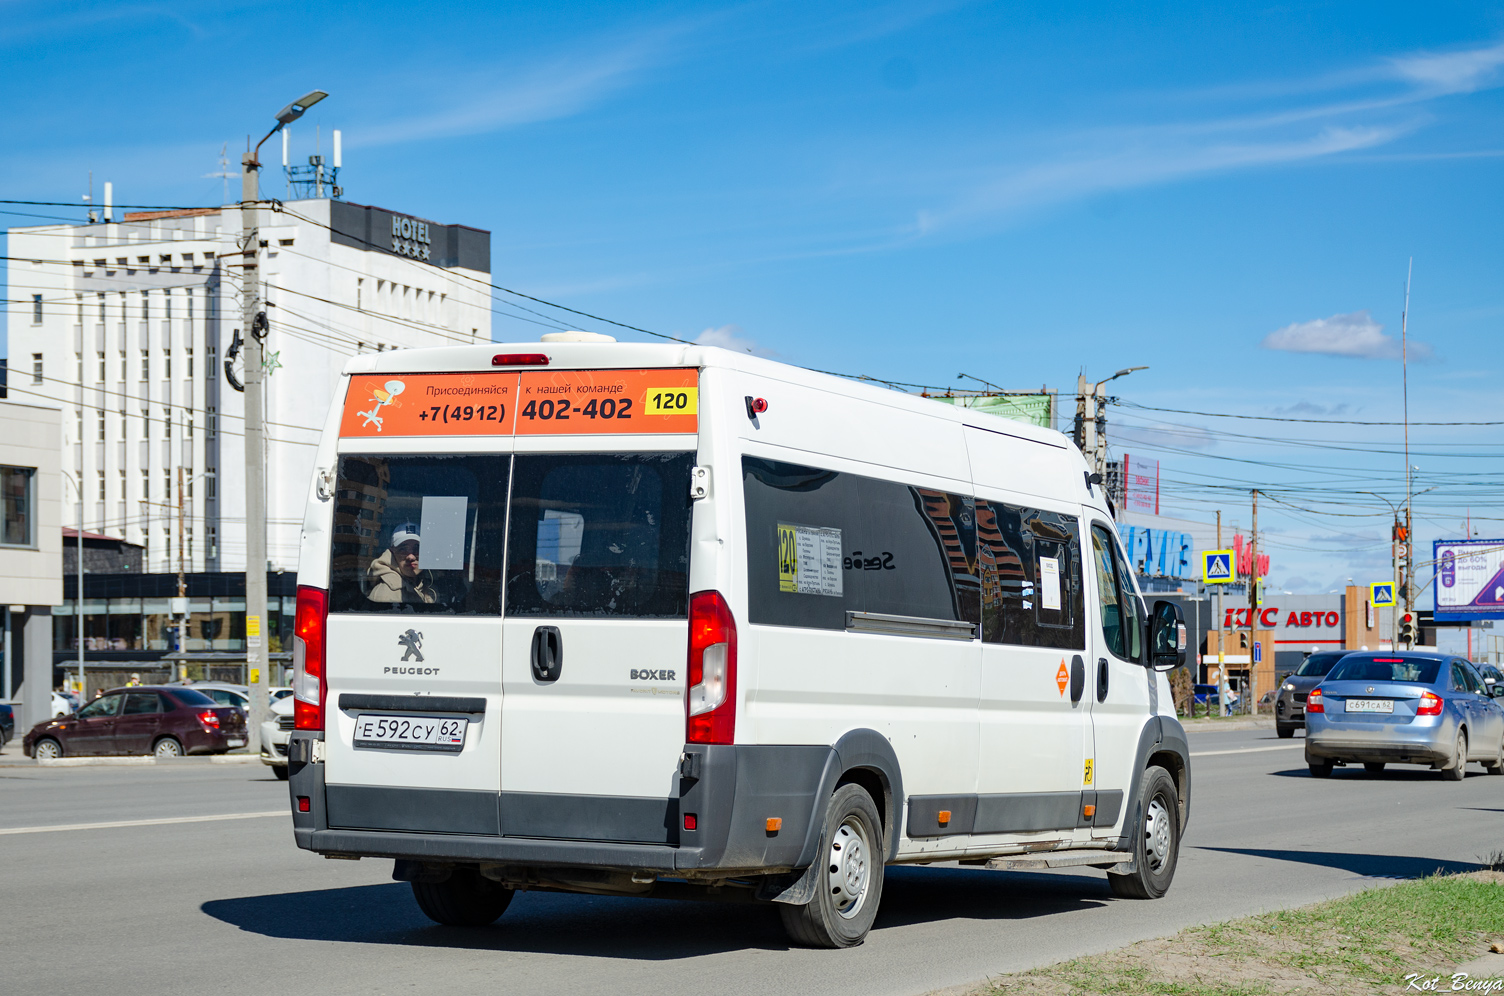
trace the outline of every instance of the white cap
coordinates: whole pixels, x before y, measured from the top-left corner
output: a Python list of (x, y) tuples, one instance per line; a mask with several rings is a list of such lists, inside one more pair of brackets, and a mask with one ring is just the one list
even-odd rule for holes
[(420, 542), (419, 527), (417, 523), (405, 522), (397, 526), (393, 533), (390, 545), (394, 549), (407, 541)]

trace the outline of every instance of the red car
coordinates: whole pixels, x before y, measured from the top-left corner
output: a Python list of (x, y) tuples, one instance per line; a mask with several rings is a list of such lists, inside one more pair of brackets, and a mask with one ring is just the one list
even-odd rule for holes
[(220, 705), (200, 691), (180, 686), (140, 686), (109, 690), (72, 715), (39, 723), (23, 737), (23, 751), (28, 757), (47, 758), (84, 755), (155, 755), (161, 759), (194, 754), (223, 753), (246, 744), (246, 720), (242, 709)]

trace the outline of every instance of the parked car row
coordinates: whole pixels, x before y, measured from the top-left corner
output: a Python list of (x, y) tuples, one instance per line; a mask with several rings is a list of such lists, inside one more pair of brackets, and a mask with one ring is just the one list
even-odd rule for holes
[(1369, 773), (1380, 772), (1390, 763), (1419, 764), (1438, 769), (1447, 780), (1462, 780), (1467, 764), (1478, 761), (1490, 775), (1504, 775), (1504, 683), (1495, 672), (1490, 682), (1471, 662), (1451, 655), (1384, 651), (1312, 656), (1283, 687), (1277, 718), (1281, 736), (1289, 736), (1298, 720), (1306, 725), (1305, 758), (1313, 777), (1329, 777), (1335, 766), (1361, 762)]

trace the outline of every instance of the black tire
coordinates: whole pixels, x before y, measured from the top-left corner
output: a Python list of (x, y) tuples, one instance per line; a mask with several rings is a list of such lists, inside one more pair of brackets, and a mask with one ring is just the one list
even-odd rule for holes
[(1466, 731), (1460, 730), (1455, 745), (1452, 759), (1441, 771), (1443, 779), (1453, 781), (1460, 781), (1465, 778), (1468, 755), (1468, 739)]
[(178, 758), (185, 755), (182, 745), (175, 737), (161, 737), (154, 743), (152, 748), (154, 757), (159, 759), (166, 758)]
[(66, 756), (66, 751), (58, 740), (49, 737), (39, 739), (33, 744), (32, 753), (34, 758), (52, 757), (59, 758)]
[(1335, 763), (1331, 759), (1308, 760), (1308, 769), (1311, 776), (1317, 778), (1327, 778), (1331, 777)]
[(1386, 762), (1364, 762), (1364, 768), (1367, 773), (1371, 775), (1377, 775), (1383, 773), (1386, 767)]
[(1296, 727), (1288, 725), (1277, 724), (1276, 729), (1277, 737), (1284, 739), (1292, 738), (1294, 734)]
[(279, 780), (288, 781), (290, 774), (289, 765), (273, 765), (272, 769), (276, 778)]
[(1141, 831), (1134, 833), (1133, 851), (1135, 871), (1125, 874), (1108, 872), (1108, 881), (1113, 893), (1120, 898), (1155, 899), (1162, 897), (1170, 887), (1178, 861), (1180, 835), (1178, 794), (1174, 779), (1163, 767), (1154, 766), (1145, 770), (1141, 778), (1139, 819), (1142, 823)]
[(1489, 762), (1485, 762), (1483, 766), (1487, 774), (1492, 775), (1504, 775), (1504, 736), (1501, 739), (1495, 758)]
[(448, 926), (476, 927), (491, 924), (505, 912), (513, 897), (513, 891), (483, 877), (475, 869), (455, 869), (449, 878), (437, 883), (411, 882), (415, 899), (425, 915), (437, 923)]
[(872, 926), (881, 899), (885, 854), (882, 822), (875, 803), (862, 787), (849, 783), (838, 788), (828, 803), (817, 855), (817, 886), (812, 901), (802, 906), (779, 904), (781, 918), (788, 937), (797, 945), (820, 948), (845, 948), (861, 944)]

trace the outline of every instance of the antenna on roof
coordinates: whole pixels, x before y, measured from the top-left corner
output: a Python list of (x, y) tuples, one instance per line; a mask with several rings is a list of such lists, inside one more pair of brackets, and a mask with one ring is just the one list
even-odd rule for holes
[(224, 142), (219, 157), (220, 171), (204, 175), (204, 178), (222, 178), (223, 182), (222, 204), (228, 204), (228, 186), (229, 180), (238, 177), (238, 173), (229, 172), (229, 162), (227, 156), (228, 142)]

